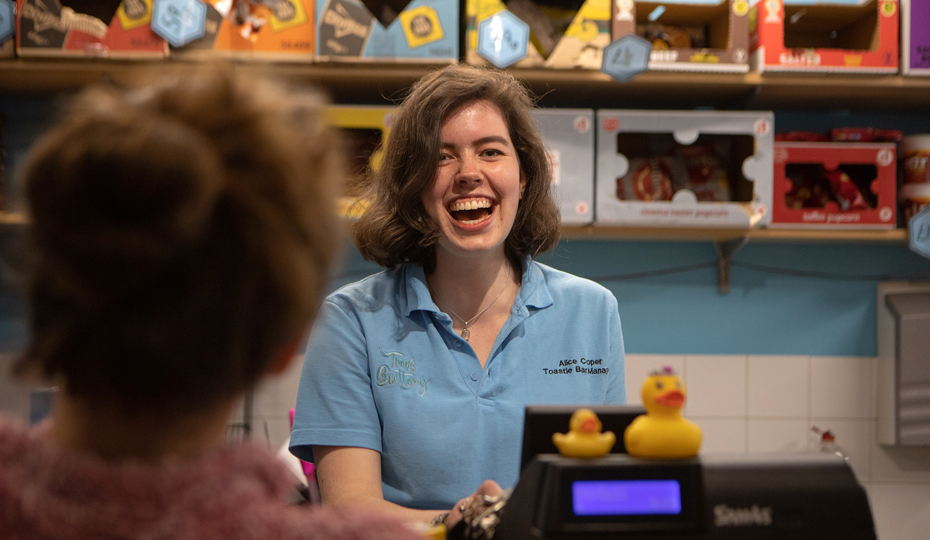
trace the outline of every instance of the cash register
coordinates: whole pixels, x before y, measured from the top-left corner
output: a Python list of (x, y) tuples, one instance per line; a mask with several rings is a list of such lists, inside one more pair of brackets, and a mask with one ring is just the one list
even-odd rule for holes
[(573, 459), (550, 453), (536, 454), (525, 468), (500, 516), (494, 535), (495, 540), (605, 540), (609, 539), (744, 540), (875, 540), (874, 524), (866, 494), (843, 457), (823, 453), (711, 455), (679, 460), (641, 459), (617, 453), (594, 459)]

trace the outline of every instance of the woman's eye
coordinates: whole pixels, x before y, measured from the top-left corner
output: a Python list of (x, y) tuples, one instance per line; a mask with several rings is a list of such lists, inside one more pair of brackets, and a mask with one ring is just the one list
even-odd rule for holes
[(494, 157), (504, 155), (502, 154), (504, 153), (497, 149), (487, 149), (482, 152), (482, 154), (490, 157)]

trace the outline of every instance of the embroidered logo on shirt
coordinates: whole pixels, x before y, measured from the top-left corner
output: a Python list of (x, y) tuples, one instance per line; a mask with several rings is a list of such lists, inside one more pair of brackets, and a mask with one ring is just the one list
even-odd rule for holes
[(382, 348), (381, 353), (389, 359), (388, 363), (383, 365), (378, 368), (376, 382), (378, 386), (393, 385), (397, 384), (404, 388), (417, 387), (417, 391), (420, 396), (424, 396), (427, 391), (427, 385), (431, 379), (426, 379), (416, 375), (416, 367), (414, 358), (406, 359), (402, 353), (398, 352), (385, 352)]
[(548, 375), (567, 375), (575, 373), (596, 375), (609, 373), (609, 368), (605, 367), (598, 367), (603, 365), (603, 359), (588, 359), (583, 358), (579, 359), (563, 359), (559, 361), (558, 367), (550, 368), (542, 368), (544, 373)]

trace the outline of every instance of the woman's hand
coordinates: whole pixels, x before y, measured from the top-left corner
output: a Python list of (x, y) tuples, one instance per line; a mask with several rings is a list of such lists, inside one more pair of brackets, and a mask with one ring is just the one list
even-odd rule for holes
[(475, 508), (475, 506), (479, 506), (484, 507), (483, 500), (484, 496), (494, 497), (502, 495), (504, 491), (494, 480), (486, 480), (482, 484), (473, 494), (458, 501), (450, 512), (446, 522), (447, 528), (451, 529), (467, 514), (472, 515), (481, 511)]

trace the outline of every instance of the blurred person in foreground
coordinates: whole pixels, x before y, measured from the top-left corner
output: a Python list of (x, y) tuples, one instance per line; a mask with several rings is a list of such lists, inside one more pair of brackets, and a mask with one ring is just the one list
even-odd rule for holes
[(270, 449), (252, 444), (225, 445), (227, 423), (241, 396), (265, 376), (284, 372), (317, 312), (340, 237), (333, 199), (342, 178), (340, 149), (323, 120), (323, 99), (314, 92), (291, 92), (265, 79), (245, 81), (228, 68), (198, 65), (197, 71), (171, 75), (138, 90), (92, 89), (77, 97), (60, 123), (37, 141), (19, 172), (28, 201), (35, 258), (28, 277), (29, 343), (15, 371), (44, 377), (61, 387), (49, 420), (32, 429), (11, 420), (0, 420), (0, 539), (225, 539), (414, 540), (419, 537), (403, 525), (381, 517), (293, 505), (296, 480)]

